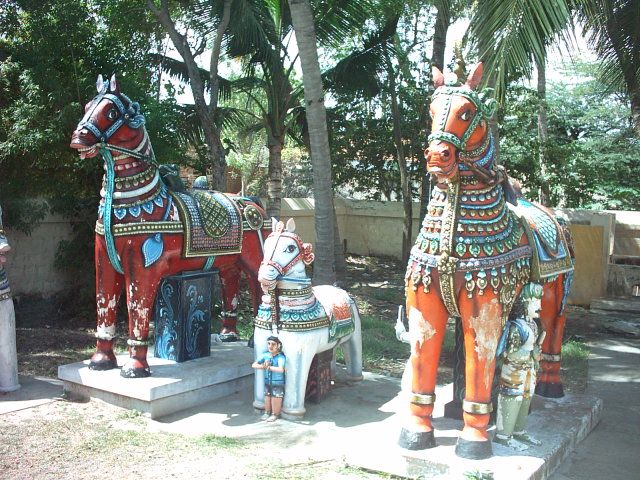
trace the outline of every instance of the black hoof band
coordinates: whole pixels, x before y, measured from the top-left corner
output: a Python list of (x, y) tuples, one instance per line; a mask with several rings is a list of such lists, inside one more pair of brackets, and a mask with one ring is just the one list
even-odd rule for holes
[(227, 333), (225, 334), (220, 334), (219, 337), (221, 342), (235, 342), (240, 340), (240, 338), (237, 334), (233, 333)]
[(117, 368), (117, 362), (111, 361), (91, 361), (88, 367), (91, 370), (103, 371), (112, 369)]
[(564, 396), (563, 386), (559, 383), (538, 383), (535, 389), (535, 393), (543, 397), (550, 398), (560, 398)]
[(490, 441), (470, 441), (460, 438), (459, 438), (456, 445), (455, 452), (457, 456), (468, 459), (479, 460), (489, 458), (493, 455), (491, 443)]
[(124, 366), (121, 370), (120, 375), (125, 378), (142, 378), (149, 377), (151, 374), (149, 368), (137, 368), (125, 369)]
[(401, 447), (410, 450), (422, 450), (432, 448), (436, 446), (434, 435), (433, 431), (427, 432), (417, 432), (411, 431), (405, 428), (402, 428), (399, 439), (398, 444)]

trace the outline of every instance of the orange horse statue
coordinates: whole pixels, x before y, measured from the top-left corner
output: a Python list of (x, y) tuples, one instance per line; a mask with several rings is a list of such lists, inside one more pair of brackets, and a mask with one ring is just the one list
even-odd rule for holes
[(399, 446), (415, 450), (435, 447), (432, 419), (438, 363), (447, 322), (450, 317), (460, 317), (464, 334), (465, 368), (465, 397), (462, 403), (464, 426), (456, 446), (456, 453), (463, 458), (482, 459), (493, 455), (487, 431), (492, 406), (491, 398), (497, 346), (512, 305), (526, 282), (543, 284), (544, 293), (540, 318), (546, 334), (537, 392), (554, 398), (564, 395), (559, 374), (561, 345), (565, 319), (563, 311), (572, 277), (573, 255), (568, 231), (549, 210), (526, 200), (513, 189), (502, 167), (497, 166), (496, 150), (488, 123), (495, 110), (495, 101), (477, 89), (482, 77), (483, 67), (480, 63), (473, 68), (464, 85), (446, 84), (443, 74), (434, 66), (433, 76), (436, 89), (429, 109), (434, 123), (426, 155), (428, 171), (436, 181), (421, 229), (411, 253), (406, 276), (406, 303), (411, 351), (406, 373), (410, 380), (409, 415), (400, 435)]

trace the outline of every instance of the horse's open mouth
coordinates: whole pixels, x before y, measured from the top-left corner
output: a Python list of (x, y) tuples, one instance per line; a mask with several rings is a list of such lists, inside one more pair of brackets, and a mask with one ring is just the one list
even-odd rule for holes
[(428, 167), (427, 169), (428, 173), (436, 177), (439, 181), (446, 180), (452, 177), (455, 172), (455, 168), (456, 166), (455, 162), (452, 162), (447, 169), (443, 169), (442, 167), (438, 166)]
[(97, 154), (97, 145), (94, 145), (86, 147), (75, 146), (72, 144), (71, 146), (77, 150), (81, 159), (92, 158), (96, 156)]

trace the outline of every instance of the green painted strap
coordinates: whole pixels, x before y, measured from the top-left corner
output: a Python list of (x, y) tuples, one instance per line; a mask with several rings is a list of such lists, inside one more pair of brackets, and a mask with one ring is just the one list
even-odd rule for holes
[(115, 185), (115, 166), (113, 158), (110, 151), (103, 145), (100, 146), (100, 152), (107, 166), (106, 171), (105, 206), (103, 216), (103, 221), (105, 236), (105, 241), (109, 259), (114, 269), (119, 273), (123, 274), (123, 269), (115, 247), (115, 243), (111, 225), (112, 215), (113, 194)]

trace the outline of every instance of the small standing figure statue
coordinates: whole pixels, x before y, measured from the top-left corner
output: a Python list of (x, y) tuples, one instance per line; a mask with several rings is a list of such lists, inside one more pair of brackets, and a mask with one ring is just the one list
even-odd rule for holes
[(267, 338), (267, 347), (268, 351), (263, 354), (262, 357), (253, 363), (252, 368), (257, 369), (264, 370), (264, 383), (265, 411), (261, 418), (269, 422), (273, 422), (277, 420), (281, 413), (284, 396), (285, 386), (285, 368), (286, 358), (282, 351), (282, 343), (277, 336), (271, 336)]
[(528, 449), (530, 445), (542, 445), (539, 441), (526, 432), (527, 419), (531, 402), (531, 396), (535, 390), (536, 374), (540, 358), (542, 342), (546, 332), (539, 332), (538, 321), (543, 291), (541, 284), (529, 283), (524, 286), (519, 299), (514, 304), (498, 348), (498, 357), (503, 355), (503, 364), (500, 377), (495, 442), (520, 451)]

